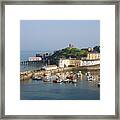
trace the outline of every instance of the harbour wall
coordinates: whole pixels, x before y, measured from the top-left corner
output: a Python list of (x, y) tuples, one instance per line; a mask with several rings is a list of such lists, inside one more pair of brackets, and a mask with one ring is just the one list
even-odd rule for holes
[(100, 65), (95, 65), (93, 66), (88, 66), (74, 67), (59, 68), (52, 70), (46, 70), (48, 71), (44, 70), (34, 70), (30, 71), (20, 72), (20, 80), (27, 80), (33, 77), (34, 76), (42, 75), (51, 73), (52, 74), (59, 73), (59, 72), (74, 71), (80, 71), (84, 74), (89, 71), (93, 74), (95, 73), (93, 72), (98, 72), (98, 75), (100, 70)]

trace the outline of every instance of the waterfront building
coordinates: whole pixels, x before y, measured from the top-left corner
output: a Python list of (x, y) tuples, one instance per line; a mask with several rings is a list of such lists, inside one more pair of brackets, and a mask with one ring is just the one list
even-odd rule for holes
[(94, 52), (88, 52), (86, 57), (82, 57), (81, 60), (100, 60), (100, 53)]
[(29, 61), (41, 61), (43, 59), (40, 57), (29, 57)]
[(81, 63), (82, 61), (78, 59), (70, 59), (69, 61), (70, 65), (68, 66), (72, 66), (77, 67), (81, 66)]
[(42, 67), (42, 69), (49, 70), (53, 70), (57, 69), (57, 66), (55, 65), (49, 65)]
[(93, 52), (89, 52), (87, 55), (87, 57), (83, 57), (81, 58), (82, 62), (81, 61), (81, 66), (85, 66), (98, 65), (100, 64), (100, 53)]
[(100, 65), (100, 60), (98, 59), (94, 60), (82, 60), (81, 65), (82, 66), (89, 66), (96, 65)]
[(69, 59), (60, 59), (59, 62), (59, 67), (77, 67), (81, 66), (81, 60), (75, 59), (71, 59), (73, 58)]
[(97, 60), (98, 59), (99, 61), (100, 57), (100, 53), (97, 53), (91, 52), (87, 54), (87, 58), (85, 59), (90, 60)]
[(59, 67), (68, 67), (69, 65), (69, 59), (60, 59), (59, 62)]
[(84, 66), (99, 65), (100, 63), (100, 53), (96, 53), (90, 52), (87, 54), (87, 57), (82, 57), (80, 61), (80, 59), (71, 59), (73, 58), (65, 59), (60, 59), (59, 62), (59, 67), (75, 67)]

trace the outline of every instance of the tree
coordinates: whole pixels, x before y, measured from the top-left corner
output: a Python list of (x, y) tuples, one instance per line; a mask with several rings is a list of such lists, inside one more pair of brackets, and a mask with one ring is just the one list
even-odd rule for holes
[(66, 58), (66, 59), (71, 57), (72, 58), (80, 58), (87, 55), (87, 51), (86, 50), (82, 50), (77, 48), (64, 48), (64, 49), (53, 52), (55, 53), (49, 57), (53, 60), (51, 61), (55, 61), (54, 62), (59, 60), (61, 58)]
[(93, 49), (93, 51), (100, 53), (100, 46), (95, 46)]

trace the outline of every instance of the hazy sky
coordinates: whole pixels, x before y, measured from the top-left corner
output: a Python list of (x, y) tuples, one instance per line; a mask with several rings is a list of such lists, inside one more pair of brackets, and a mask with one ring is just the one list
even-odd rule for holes
[(100, 41), (100, 21), (98, 20), (21, 20), (20, 25), (20, 47), (22, 51), (26, 51), (33, 50), (41, 51), (56, 50), (67, 47), (69, 43), (71, 43), (76, 47), (80, 48), (91, 47), (98, 45), (99, 45)]

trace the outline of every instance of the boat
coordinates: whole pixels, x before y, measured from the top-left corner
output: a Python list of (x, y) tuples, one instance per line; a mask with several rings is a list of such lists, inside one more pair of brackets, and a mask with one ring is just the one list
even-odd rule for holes
[(74, 80), (69, 80), (69, 83), (77, 83), (77, 79), (72, 79)]
[(51, 82), (51, 77), (48, 77), (48, 76), (44, 78), (43, 81), (44, 82)]
[(100, 87), (100, 82), (96, 85), (99, 87)]
[(77, 79), (75, 79), (71, 82), (76, 83), (77, 83)]
[(90, 74), (90, 72), (88, 72), (84, 75), (89, 76)]
[(78, 77), (80, 77), (80, 73), (78, 71), (77, 76)]
[(86, 75), (88, 81), (92, 81), (95, 80), (93, 76), (92, 76), (90, 72), (87, 72)]
[(51, 82), (51, 80), (49, 79), (44, 79), (43, 82)]
[(31, 80), (42, 80), (42, 77), (36, 76), (31, 78), (33, 79)]
[(64, 81), (60, 79), (55, 79), (57, 80), (53, 80), (53, 83), (60, 83)]
[(64, 83), (69, 83), (70, 80), (68, 79), (63, 80)]
[(93, 76), (87, 76), (87, 80), (89, 81), (93, 81)]

